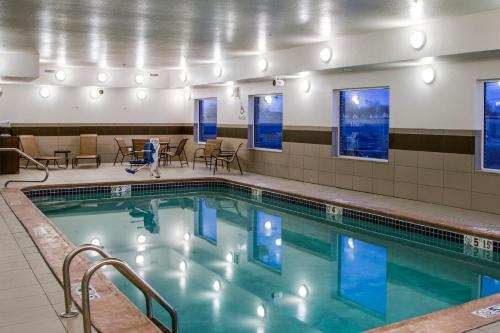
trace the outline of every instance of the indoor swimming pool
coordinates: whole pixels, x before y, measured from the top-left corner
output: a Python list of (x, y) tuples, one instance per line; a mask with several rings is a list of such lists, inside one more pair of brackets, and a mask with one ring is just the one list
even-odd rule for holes
[[(392, 227), (386, 224), (370, 222), (364, 215), (328, 214), (313, 204), (306, 204), (276, 196), (254, 196), (251, 191), (199, 186), (126, 192), (34, 195), (30, 198), (50, 220), (76, 245), (87, 243), (102, 245), (106, 252), (127, 262), (179, 312), (180, 332), (359, 332), (432, 312), (500, 292), (500, 264), (495, 252), (485, 259), (470, 256), (464, 245), (451, 235), (433, 237), (428, 229)], [(143, 295), (110, 267), (103, 272), (131, 301), (144, 311)], [(169, 327), (169, 316), (156, 306), (155, 313)]]

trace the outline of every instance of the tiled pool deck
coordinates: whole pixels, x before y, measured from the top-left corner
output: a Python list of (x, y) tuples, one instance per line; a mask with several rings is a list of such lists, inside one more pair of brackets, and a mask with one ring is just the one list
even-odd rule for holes
[[(70, 319), (61, 319), (56, 315), (63, 310), (63, 302), (62, 289), (28, 234), (3, 199), (0, 199), (0, 237), (3, 241), (0, 247), (3, 251), (0, 257), (0, 306), (4, 306), (5, 310), (0, 311), (0, 332), (32, 332), (35, 326), (37, 332), (81, 332), (81, 317)], [(250, 185), (263, 187), (324, 201), (330, 201), (346, 207), (362, 207), (367, 210), (401, 218), (412, 221), (423, 221), (438, 226), (496, 239), (500, 239), (500, 216), (496, 215), (377, 195), (352, 191), (253, 174), (240, 175), (235, 173), (229, 175), (225, 172), (220, 172), (215, 176)], [(500, 332), (500, 322), (489, 324), (493, 321), (470, 315), (470, 311), (489, 305), (500, 304), (500, 293), (487, 299), (479, 300), (456, 307), (404, 322), (404, 326), (397, 324), (374, 331), (379, 332), (461, 332), (478, 327), (474, 332)], [(134, 175), (127, 174), (122, 167), (105, 164), (100, 168), (62, 169), (52, 170), (49, 179), (43, 186), (51, 185), (86, 184), (151, 180), (147, 171)], [(168, 167), (161, 170), (163, 180), (172, 180), (213, 177), (212, 173), (201, 166), (194, 171), (190, 168)], [(23, 169), (20, 175), (0, 176), (0, 185), (9, 179), (35, 179), (40, 177), (41, 171)], [(15, 183), (11, 188), (32, 186), (41, 184)], [(21, 306), (28, 307), (24, 316), (20, 313)], [(14, 190), (2, 195), (20, 193)]]

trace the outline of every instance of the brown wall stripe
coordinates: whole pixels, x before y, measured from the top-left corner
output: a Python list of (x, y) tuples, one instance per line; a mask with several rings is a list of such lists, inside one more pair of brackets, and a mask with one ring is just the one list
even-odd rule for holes
[(475, 152), (475, 137), (471, 136), (436, 135), (414, 134), (405, 134), (391, 133), (389, 136), (389, 145), (391, 149), (436, 152), (446, 153), (469, 154), (473, 155)]
[[(56, 126), (42, 127), (13, 127), (13, 131), (15, 135), (26, 134), (32, 134), (38, 136), (76, 136), (82, 134), (96, 133), (102, 135), (193, 135), (193, 126), (182, 126), (179, 125), (175, 126), (69, 126), (58, 127)], [(419, 134), (410, 134), (390, 133), (389, 138), (389, 145), (391, 149), (465, 154), (469, 154), (473, 155), (475, 152), (475, 138), (471, 136), (437, 135)], [(286, 142), (316, 144), (332, 145), (332, 132), (328, 131), (300, 130), (293, 130), (285, 129), (283, 132), (283, 141)], [(248, 129), (239, 127), (218, 127), (217, 132), (219, 137), (223, 137), (241, 139), (247, 139)]]

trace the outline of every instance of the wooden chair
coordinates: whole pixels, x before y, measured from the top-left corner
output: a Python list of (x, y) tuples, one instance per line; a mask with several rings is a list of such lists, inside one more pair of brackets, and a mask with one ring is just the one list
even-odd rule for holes
[(173, 157), (177, 157), (179, 160), (181, 167), (183, 167), (183, 163), (182, 156), (184, 156), (185, 164), (189, 166), (188, 162), (187, 157), (185, 150), (185, 145), (188, 139), (182, 139), (177, 146), (175, 151), (173, 152), (170, 151), (166, 152), (166, 160), (167, 160), (171, 163)]
[(121, 159), (120, 164), (122, 164), (126, 156), (130, 159), (134, 156), (134, 153), (132, 149), (132, 146), (127, 146), (124, 139), (119, 137), (116, 137), (114, 138), (117, 144), (118, 148), (117, 154), (116, 154), (113, 165), (115, 165), (117, 161), (119, 155), (121, 154), (122, 158)]
[[(22, 151), (34, 159), (38, 161), (45, 162), (47, 167), (52, 160), (55, 166), (60, 167), (58, 163), (59, 160), (63, 160), (65, 158), (61, 157), (51, 156), (45, 156), (40, 154), (39, 148), (34, 135), (19, 135), (19, 138)], [(26, 168), (29, 166), (30, 160), (27, 159)]]
[(215, 160), (214, 175), (217, 170), (217, 166), (219, 161), (221, 161), (224, 167), (224, 163), (226, 163), (226, 167), (229, 173), (231, 169), (231, 165), (234, 160), (236, 160), (241, 174), (243, 174), (241, 166), (239, 161), (238, 154), (239, 149), (242, 147), (243, 143), (240, 143), (236, 149), (234, 151), (230, 152), (226, 152), (226, 153), (222, 151), (219, 155), (219, 156), (215, 157)]
[(97, 134), (80, 134), (80, 150), (79, 155), (72, 159), (72, 168), (78, 167), (79, 160), (83, 159), (84, 160), (96, 160), (96, 167), (99, 167), (101, 163), (100, 155), (97, 154)]
[(143, 159), (143, 153), (142, 151), (145, 143), (149, 142), (149, 139), (145, 139), (141, 138), (142, 139), (132, 139), (132, 146), (134, 155), (137, 160)]
[[(205, 164), (211, 168), (212, 164), (212, 159), (217, 156), (218, 152), (219, 153), (222, 142), (222, 139), (207, 139), (205, 146), (199, 148), (194, 151), (193, 166), (193, 171), (194, 169), (196, 160), (199, 159), (204, 160)], [(196, 154), (201, 151), (201, 154), (198, 155)]]

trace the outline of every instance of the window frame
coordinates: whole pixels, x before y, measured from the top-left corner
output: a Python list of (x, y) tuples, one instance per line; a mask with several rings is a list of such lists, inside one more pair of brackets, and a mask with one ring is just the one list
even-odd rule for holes
[(334, 90), (333, 103), (335, 112), (334, 113), (334, 124), (337, 124), (336, 143), (334, 149), (334, 156), (340, 159), (353, 160), (366, 161), (382, 163), (389, 163), (389, 153), (390, 149), (389, 144), (389, 137), (388, 140), (388, 145), (387, 149), (388, 157), (387, 159), (382, 159), (366, 157), (348, 156), (340, 154), (341, 141), (340, 118), (341, 115), (340, 104), (341, 91), (359, 91), (381, 89), (389, 89), (389, 110), (388, 137), (390, 134), (390, 125), (391, 121), (390, 116), (390, 86), (374, 86), (370, 87), (350, 88), (340, 88)]
[(251, 110), (251, 115), (249, 112), (249, 119), (251, 123), (249, 121), (249, 126), (251, 126), (251, 135), (248, 136), (251, 137), (251, 147), (248, 149), (257, 150), (271, 152), (283, 152), (283, 140), (284, 122), (282, 117), (282, 132), (281, 149), (266, 148), (260, 147), (255, 147), (255, 124), (256, 126), (255, 119), (255, 97), (276, 96), (278, 95), (282, 97), (282, 116), (284, 113), (284, 94), (281, 92), (275, 92), (273, 93), (265, 93), (249, 95), (249, 110)]
[[(479, 90), (480, 88), (480, 97), (481, 95), (480, 104), (480, 132), (481, 130), (480, 137), (480, 156), (478, 159), (476, 156), (476, 165), (475, 169), (482, 172), (494, 174), (500, 174), (500, 169), (496, 169), (486, 168), (484, 164), (485, 150), (485, 141), (486, 119), (485, 114), (486, 92), (486, 83), (495, 83), (500, 82), (500, 79), (488, 79), (479, 81), (480, 85)], [(477, 165), (479, 161), (479, 166)], [(477, 151), (477, 144), (476, 149)]]
[(196, 133), (195, 137), (197, 145), (198, 144), (206, 144), (206, 141), (202, 141), (200, 140), (201, 130), (201, 124), (202, 124), (200, 115), (201, 109), (201, 105), (203, 100), (215, 99), (216, 103), (216, 136), (217, 138), (218, 122), (218, 100), (216, 96), (212, 97), (206, 97), (195, 99), (195, 117)]

